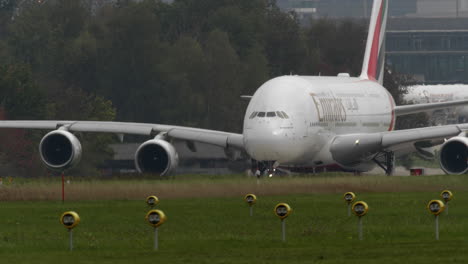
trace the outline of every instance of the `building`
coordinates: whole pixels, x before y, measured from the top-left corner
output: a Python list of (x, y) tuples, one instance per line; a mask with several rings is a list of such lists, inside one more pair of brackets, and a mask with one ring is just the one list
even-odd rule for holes
[[(284, 9), (294, 11), (303, 19), (327, 17), (332, 18), (354, 17), (355, 18), (363, 17), (367, 18), (370, 14), (373, 0), (277, 0), (278, 6)], [(389, 17), (468, 17), (468, 0), (391, 0), (389, 3)]]
[(468, 51), (468, 18), (402, 18), (398, 19), (391, 19), (387, 28), (386, 43), (386, 52), (387, 64), (398, 73), (403, 73), (413, 75), (417, 83), (432, 84), (445, 84), (468, 83), (467, 65)]
[(415, 14), (412, 14), (412, 16), (421, 17), (468, 17), (468, 1), (466, 0), (417, 0), (416, 3), (416, 7)]

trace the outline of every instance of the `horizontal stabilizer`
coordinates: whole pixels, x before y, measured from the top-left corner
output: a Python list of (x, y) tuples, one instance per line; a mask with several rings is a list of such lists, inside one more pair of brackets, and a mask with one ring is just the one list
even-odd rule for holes
[(433, 110), (447, 108), (459, 106), (464, 105), (468, 105), (468, 100), (457, 100), (459, 101), (442, 102), (438, 103), (418, 104), (407, 105), (397, 106), (395, 108), (395, 112), (396, 116), (401, 116), (406, 115), (423, 112)]

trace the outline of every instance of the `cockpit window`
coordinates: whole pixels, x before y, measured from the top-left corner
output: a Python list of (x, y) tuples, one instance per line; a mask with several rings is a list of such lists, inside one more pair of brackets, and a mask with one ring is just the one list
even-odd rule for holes
[(276, 111), (264, 112), (260, 112), (254, 111), (249, 117), (249, 119), (253, 119), (257, 117), (263, 118), (266, 117), (271, 118), (278, 117), (283, 119), (287, 119), (290, 117), (283, 111)]
[(250, 115), (249, 119), (253, 119), (257, 114), (259, 112), (254, 112)]

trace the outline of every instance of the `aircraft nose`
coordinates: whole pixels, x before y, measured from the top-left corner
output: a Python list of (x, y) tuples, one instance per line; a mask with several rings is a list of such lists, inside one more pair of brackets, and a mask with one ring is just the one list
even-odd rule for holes
[(278, 127), (275, 128), (264, 126), (247, 131), (245, 131), (244, 136), (245, 140), (245, 144), (247, 151), (254, 159), (261, 160), (280, 160), (284, 152), (288, 150), (289, 145), (287, 136), (285, 130)]
[(257, 144), (272, 144), (279, 141), (284, 137), (284, 132), (279, 129), (271, 131), (258, 131), (249, 135), (249, 139), (253, 141)]

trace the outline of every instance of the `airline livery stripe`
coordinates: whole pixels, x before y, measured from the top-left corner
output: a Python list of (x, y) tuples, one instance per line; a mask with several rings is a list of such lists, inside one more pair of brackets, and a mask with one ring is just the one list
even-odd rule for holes
[(368, 74), (368, 78), (373, 79), (371, 80), (376, 80), (377, 72), (378, 55), (380, 46), (380, 41), (381, 29), (384, 17), (383, 14), (386, 0), (384, 0), (381, 4), (379, 14), (376, 23), (377, 23), (375, 27), (372, 44), (370, 58), (369, 56)]
[(380, 20), (380, 25), (382, 25), (386, 19), (386, 17), (382, 14), (386, 14), (387, 2), (386, 4), (387, 0), (383, 0), (382, 3), (380, 15), (381, 19)]

